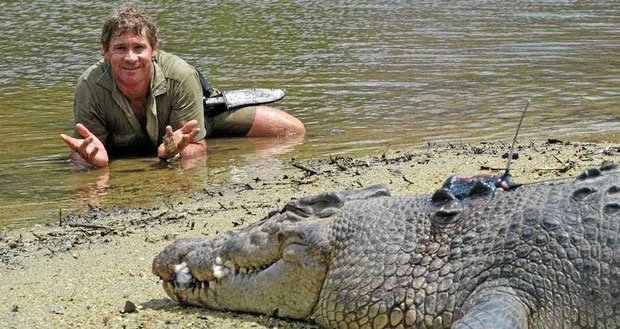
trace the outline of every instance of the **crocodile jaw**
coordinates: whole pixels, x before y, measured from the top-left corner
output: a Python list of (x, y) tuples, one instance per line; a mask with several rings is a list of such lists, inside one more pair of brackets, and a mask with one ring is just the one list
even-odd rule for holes
[(299, 319), (304, 319), (308, 318), (317, 302), (320, 290), (326, 274), (326, 267), (319, 264), (309, 258), (299, 263), (293, 263), (281, 260), (262, 270), (243, 273), (242, 271), (235, 273), (226, 269), (222, 278), (209, 281), (198, 281), (191, 273), (191, 269), (184, 263), (177, 265), (173, 279), (168, 281), (163, 280), (163, 286), (167, 294), (173, 299), (181, 303), (221, 310), (233, 310)]
[(325, 236), (323, 229), (327, 226), (318, 220), (300, 225), (286, 221), (265, 221), (224, 237), (207, 240), (192, 239), (188, 240), (177, 240), (158, 255), (153, 261), (153, 272), (163, 280), (163, 287), (169, 296), (180, 303), (220, 310), (229, 310), (264, 314), (299, 319), (305, 319), (310, 316), (318, 300), (328, 269), (328, 260), (325, 240), (315, 238)]

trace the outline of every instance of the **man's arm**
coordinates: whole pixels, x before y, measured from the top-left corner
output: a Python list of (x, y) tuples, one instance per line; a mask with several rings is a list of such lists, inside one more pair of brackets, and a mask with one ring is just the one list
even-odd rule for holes
[[(85, 72), (78, 80), (76, 84), (75, 91), (73, 108), (75, 125), (75, 132), (74, 136), (69, 136), (62, 133), (60, 137), (72, 150), (70, 154), (70, 158), (77, 163), (84, 163), (99, 167), (103, 167), (109, 165), (109, 159), (107, 151), (103, 143), (107, 135), (107, 130), (103, 124), (102, 114), (98, 110), (98, 105), (94, 102), (97, 98), (85, 77)], [(91, 72), (91, 68), (86, 72)]]
[(205, 155), (207, 151), (205, 124), (203, 96), (203, 92), (198, 73), (195, 69), (191, 68), (187, 73), (184, 79), (178, 80), (171, 84), (168, 91), (173, 97), (171, 114), (163, 137), (163, 141), (158, 148), (158, 156), (162, 159), (167, 159), (177, 157), (187, 158)]

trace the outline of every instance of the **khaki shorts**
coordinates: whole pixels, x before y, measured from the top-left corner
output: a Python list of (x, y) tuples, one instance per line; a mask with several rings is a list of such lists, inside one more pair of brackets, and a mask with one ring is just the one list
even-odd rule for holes
[(237, 137), (246, 136), (250, 129), (254, 120), (256, 109), (254, 105), (237, 109), (225, 111), (213, 116), (206, 116), (205, 120), (206, 138), (227, 137)]

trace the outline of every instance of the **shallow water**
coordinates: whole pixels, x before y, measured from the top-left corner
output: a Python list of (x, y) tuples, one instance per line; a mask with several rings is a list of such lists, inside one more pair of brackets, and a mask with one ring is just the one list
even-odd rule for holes
[(277, 104), (303, 120), (309, 131), (303, 140), (260, 139), (209, 140), (209, 159), (189, 170), (162, 167), (152, 158), (126, 159), (113, 162), (109, 169), (78, 172), (66, 160), (68, 150), (57, 136), (72, 130), (72, 88), (75, 80), (83, 70), (100, 58), (98, 39), (103, 20), (113, 7), (99, 2), (5, 1), (0, 6), (0, 133), (4, 138), (0, 152), (0, 225), (24, 225), (57, 220), (59, 216), (93, 205), (150, 206), (153, 202), (170, 201), (204, 187), (268, 175), (277, 175), (284, 159), (322, 157), (338, 154), (372, 155), (390, 148), (422, 145), (429, 142), (460, 142), (510, 139), (527, 98), (533, 100), (521, 131), (522, 138), (584, 138), (620, 142), (620, 9), (614, 1), (537, 1), (523, 2), (501, 1), (358, 2), (308, 1), (145, 2), (145, 7), (158, 19), (165, 50), (176, 53), (197, 66), (221, 90), (256, 87), (286, 88), (289, 96)]

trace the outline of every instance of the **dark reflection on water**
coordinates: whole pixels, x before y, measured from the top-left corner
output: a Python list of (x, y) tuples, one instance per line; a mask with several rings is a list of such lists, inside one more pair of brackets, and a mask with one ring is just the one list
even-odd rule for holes
[(0, 224), (26, 224), (56, 220), (60, 208), (65, 213), (91, 204), (145, 206), (215, 184), (225, 184), (260, 175), (277, 175), (284, 158), (325, 157), (334, 154), (370, 154), (392, 147), (421, 145), (427, 142), (510, 139), (526, 99), (533, 99), (521, 135), (532, 138), (587, 138), (620, 142), (620, 61), (620, 10), (614, 1), (569, 2), (565, 1), (439, 1), (398, 3), (310, 1), (146, 2), (145, 7), (158, 18), (165, 49), (180, 55), (200, 68), (220, 90), (252, 87), (287, 88), (289, 95), (278, 104), (307, 123), (308, 135), (300, 141), (238, 139), (209, 141), (210, 155), (205, 164), (186, 170), (158, 167), (153, 159), (128, 159), (115, 161), (109, 169), (77, 172), (66, 161), (67, 151), (57, 135), (72, 130), (72, 87), (78, 75), (101, 56), (98, 44), (101, 23), (113, 6), (102, 2), (5, 1), (0, 6), (0, 133), (3, 137), (0, 159)]

